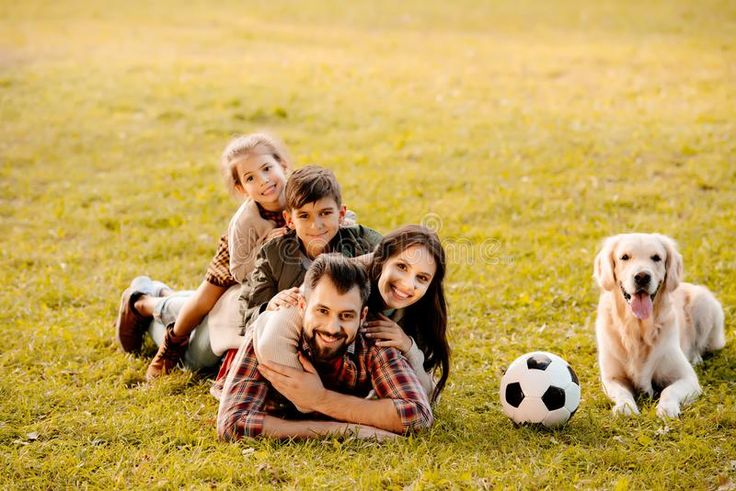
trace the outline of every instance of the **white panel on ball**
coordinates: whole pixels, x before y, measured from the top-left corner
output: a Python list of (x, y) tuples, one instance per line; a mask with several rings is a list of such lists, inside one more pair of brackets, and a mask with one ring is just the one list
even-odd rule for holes
[(516, 415), (517, 408), (514, 407), (509, 404), (502, 397), (502, 407), (504, 414), (508, 417), (513, 421), (516, 421), (517, 413)]
[(540, 398), (536, 397), (525, 397), (516, 411), (516, 421), (520, 423), (526, 422), (529, 423), (541, 423), (542, 421), (548, 413), (548, 411)]
[(528, 369), (525, 360), (521, 358), (517, 358), (507, 369), (504, 374), (504, 380), (508, 380), (515, 381), (521, 379)]
[(548, 412), (546, 416), (542, 422), (543, 425), (550, 428), (558, 426), (567, 422), (571, 415), (570, 411), (569, 411), (564, 407)]
[(566, 397), (565, 402), (565, 408), (571, 413), (575, 411), (578, 407), (580, 402), (581, 396), (581, 391), (580, 386), (572, 382), (571, 382), (565, 390)]
[(554, 357), (552, 362), (545, 370), (552, 385), (563, 388), (567, 386), (572, 380), (567, 363), (558, 357)]
[(520, 381), (524, 393), (526, 397), (541, 397), (549, 387), (552, 381), (549, 375), (546, 371), (530, 370)]

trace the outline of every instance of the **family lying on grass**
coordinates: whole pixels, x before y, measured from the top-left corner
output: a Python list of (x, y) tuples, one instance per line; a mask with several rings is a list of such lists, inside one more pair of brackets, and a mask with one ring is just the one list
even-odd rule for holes
[[(231, 440), (244, 436), (309, 437), (350, 432), (360, 437), (387, 438), (427, 428), (433, 423), (432, 404), (437, 401), (448, 379), (450, 350), (446, 337), (447, 315), (444, 295), (445, 255), (437, 234), (423, 226), (403, 226), (382, 238), (378, 232), (358, 224), (342, 204), (340, 187), (332, 171), (312, 165), (293, 171), (287, 154), (281, 145), (269, 135), (255, 134), (233, 140), (223, 152), (221, 166), (230, 190), (244, 199), (221, 240), (203, 282), (195, 292), (175, 292), (162, 283), (143, 276), (134, 279), (122, 296), (116, 327), (118, 339), (125, 352), (139, 351), (148, 332), (159, 348), (146, 373), (148, 381), (164, 375), (181, 363), (192, 370), (220, 367), (211, 393), (220, 400), (216, 429), (221, 438)], [(636, 394), (654, 395), (661, 389), (657, 413), (662, 418), (678, 417), (682, 405), (694, 400), (701, 391), (693, 365), (702, 361), (702, 356), (725, 346), (723, 309), (712, 293), (702, 286), (681, 282), (683, 263), (673, 240), (658, 234), (623, 234), (607, 239), (595, 261), (595, 277), (601, 289), (596, 327), (602, 384), (616, 414), (637, 414)]]
[(355, 216), (343, 207), (340, 187), (332, 171), (312, 165), (292, 171), (289, 156), (278, 140), (260, 133), (236, 138), (225, 148), (220, 165), (230, 191), (244, 199), (222, 238), (198, 290), (176, 292), (162, 283), (141, 275), (123, 292), (116, 327), (119, 342), (126, 352), (139, 352), (147, 332), (159, 348), (145, 375), (149, 381), (165, 374), (181, 363), (192, 370), (221, 367), (211, 391), (220, 401), (217, 423), (219, 437), (230, 440), (243, 436), (308, 437), (351, 432), (360, 437), (390, 437), (430, 427), (433, 421), (431, 402), (436, 402), (448, 379), (450, 350), (446, 335), (447, 315), (444, 294), (445, 254), (436, 233), (418, 225), (402, 227), (382, 238), (378, 232), (355, 223)]

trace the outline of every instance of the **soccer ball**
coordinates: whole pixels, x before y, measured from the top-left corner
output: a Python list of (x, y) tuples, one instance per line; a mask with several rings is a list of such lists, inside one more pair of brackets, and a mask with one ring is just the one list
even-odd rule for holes
[(537, 351), (525, 354), (513, 361), (501, 379), (500, 396), (504, 413), (517, 424), (530, 423), (539, 423), (549, 428), (559, 426), (567, 422), (577, 410), (581, 395), (581, 390), (578, 378), (567, 362), (558, 356), (548, 352)]

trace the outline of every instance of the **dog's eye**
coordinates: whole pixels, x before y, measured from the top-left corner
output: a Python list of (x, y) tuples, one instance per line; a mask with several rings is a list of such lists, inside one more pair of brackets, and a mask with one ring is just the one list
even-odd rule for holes
[(623, 261), (628, 261), (630, 258), (631, 257), (627, 254), (625, 254), (619, 258)]
[(658, 255), (656, 254), (651, 257), (651, 258), (654, 262), (658, 262), (661, 261), (661, 257)]

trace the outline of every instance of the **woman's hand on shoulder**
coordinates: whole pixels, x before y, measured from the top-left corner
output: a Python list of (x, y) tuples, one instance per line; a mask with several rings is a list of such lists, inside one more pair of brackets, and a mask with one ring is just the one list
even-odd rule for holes
[(353, 262), (359, 264), (365, 268), (369, 268), (372, 262), (374, 255), (373, 251), (366, 254), (360, 255), (349, 259)]
[(275, 238), (276, 238), (280, 237), (284, 235), (289, 231), (288, 227), (279, 227), (273, 229), (268, 233), (266, 237), (266, 241), (269, 241)]
[(366, 337), (375, 340), (375, 345), (381, 347), (393, 347), (398, 349), (405, 355), (411, 348), (413, 343), (412, 339), (408, 336), (398, 324), (383, 314), (379, 314), (379, 318), (366, 322), (363, 328)]
[(289, 289), (283, 290), (274, 296), (269, 302), (266, 309), (268, 311), (272, 311), (293, 306), (297, 306), (302, 297), (298, 287), (294, 287)]

